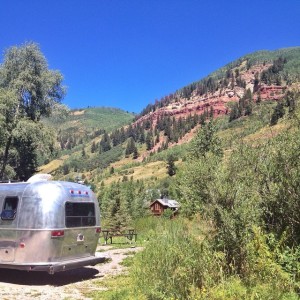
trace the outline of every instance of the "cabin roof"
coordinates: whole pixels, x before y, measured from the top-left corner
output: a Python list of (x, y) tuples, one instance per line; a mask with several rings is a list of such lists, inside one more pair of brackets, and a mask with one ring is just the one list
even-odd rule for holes
[(164, 206), (171, 208), (178, 208), (180, 206), (179, 203), (175, 200), (169, 199), (163, 198), (165, 199), (157, 199), (153, 201), (150, 205), (151, 206), (156, 202), (158, 202)]

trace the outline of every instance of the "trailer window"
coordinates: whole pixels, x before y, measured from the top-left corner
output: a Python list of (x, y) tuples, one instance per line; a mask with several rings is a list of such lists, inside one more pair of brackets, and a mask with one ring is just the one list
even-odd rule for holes
[(4, 220), (11, 220), (15, 219), (18, 203), (18, 197), (6, 197), (4, 201), (4, 204), (3, 209), (1, 213), (1, 219)]
[(96, 222), (95, 213), (95, 208), (94, 203), (79, 203), (67, 202), (65, 206), (66, 223), (66, 227), (78, 227), (91, 226), (95, 226)]

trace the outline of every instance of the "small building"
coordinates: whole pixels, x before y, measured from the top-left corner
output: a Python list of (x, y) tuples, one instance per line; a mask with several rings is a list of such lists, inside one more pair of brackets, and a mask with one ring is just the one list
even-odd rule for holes
[(177, 214), (180, 205), (179, 204), (176, 200), (167, 199), (163, 198), (165, 199), (157, 199), (153, 201), (150, 205), (150, 209), (153, 215), (158, 216), (162, 215), (166, 209), (169, 209), (173, 211), (173, 215)]

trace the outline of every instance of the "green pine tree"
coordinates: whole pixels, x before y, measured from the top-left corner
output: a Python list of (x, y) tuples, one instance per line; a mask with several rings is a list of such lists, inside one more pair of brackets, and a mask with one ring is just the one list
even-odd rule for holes
[(173, 155), (169, 155), (167, 159), (167, 174), (170, 176), (174, 176), (176, 173), (175, 159)]

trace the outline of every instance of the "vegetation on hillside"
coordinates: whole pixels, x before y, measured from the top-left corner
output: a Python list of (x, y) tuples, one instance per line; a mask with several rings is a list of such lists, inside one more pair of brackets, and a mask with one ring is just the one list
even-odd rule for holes
[[(55, 122), (59, 125), (58, 140), (62, 151), (58, 151), (57, 158), (64, 157), (54, 165), (53, 174), (58, 178), (65, 178), (73, 180), (79, 176), (83, 176), (88, 182), (92, 181), (98, 189), (102, 180), (108, 178), (107, 169), (120, 160), (125, 164), (147, 162), (160, 160), (166, 163), (169, 152), (168, 148), (189, 140), (197, 128), (202, 125), (215, 115), (213, 106), (208, 106), (198, 111), (191, 111), (184, 116), (165, 114), (161, 110), (153, 119), (150, 113), (179, 99), (185, 99), (193, 95), (217, 91), (221, 92), (223, 88), (233, 85), (242, 89), (244, 93), (237, 102), (229, 102), (226, 109), (229, 114), (229, 122), (243, 121), (245, 116), (249, 116), (256, 112), (256, 105), (262, 102), (260, 95), (260, 87), (266, 84), (283, 84), (285, 89), (289, 84), (297, 82), (299, 73), (297, 68), (291, 68), (291, 62), (296, 64), (299, 53), (299, 47), (272, 51), (263, 51), (245, 56), (213, 73), (209, 77), (178, 90), (172, 97), (164, 98), (143, 111), (134, 123), (129, 124), (130, 115), (119, 116), (120, 123), (116, 123), (115, 128), (110, 127), (109, 122), (102, 127), (96, 127), (97, 110), (88, 108), (83, 110), (74, 111), (61, 122)], [(247, 83), (247, 90), (243, 78), (243, 72), (257, 64), (266, 64), (266, 68), (260, 67), (263, 72), (255, 74), (254, 83)], [(279, 101), (278, 106), (274, 112), (271, 123), (276, 124), (278, 118), (282, 117), (283, 104)], [(178, 155), (178, 151), (182, 146), (174, 147), (175, 160), (185, 159), (185, 155)], [(264, 120), (270, 116), (261, 112), (261, 116)], [(120, 127), (122, 122), (129, 125)], [(140, 117), (150, 112), (144, 119)], [(116, 113), (112, 111), (107, 114), (109, 120), (109, 113)], [(292, 86), (287, 89), (292, 90)], [(266, 114), (271, 112), (266, 110)], [(54, 115), (54, 120), (58, 119)]]
[(74, 110), (64, 110), (52, 115), (50, 118), (44, 118), (43, 122), (51, 127), (55, 127), (57, 131), (58, 139), (60, 150), (58, 154), (65, 154), (68, 152), (76, 152), (76, 147), (87, 143), (94, 142), (105, 133), (113, 130), (127, 124), (133, 120), (134, 115), (116, 108), (104, 107), (87, 107), (89, 108)]
[[(276, 135), (278, 130), (281, 131), (286, 127), (281, 128), (284, 123), (279, 120), (280, 124), (278, 128), (270, 127), (270, 120), (274, 110), (276, 111), (277, 104), (272, 102), (265, 102), (253, 107), (253, 112), (251, 116), (238, 119), (228, 123), (228, 117), (220, 118), (214, 121), (215, 125), (210, 122), (203, 126), (203, 130), (206, 130), (203, 137), (196, 137), (190, 145), (180, 145), (154, 154), (142, 162), (134, 162), (129, 158), (125, 158), (127, 164), (123, 165), (116, 162), (108, 168), (109, 160), (107, 165), (99, 168), (97, 174), (92, 171), (93, 177), (86, 178), (86, 182), (94, 186), (97, 192), (104, 219), (114, 219), (114, 210), (109, 214), (109, 207), (116, 201), (118, 201), (118, 207), (123, 207), (124, 219), (128, 220), (132, 220), (145, 215), (145, 210), (136, 209), (136, 207), (146, 207), (150, 202), (156, 198), (165, 197), (174, 197), (181, 200), (185, 206), (180, 194), (176, 193), (177, 189), (183, 194), (184, 189), (181, 185), (183, 181), (190, 182), (187, 186), (187, 192), (194, 185), (187, 174), (181, 177), (185, 164), (190, 171), (197, 165), (195, 160), (203, 156), (204, 160), (194, 172), (200, 176), (206, 169), (207, 173), (205, 178), (196, 180), (195, 185), (195, 191), (202, 193), (206, 193), (205, 185), (207, 180), (213, 182), (211, 177), (214, 171), (218, 172), (219, 168), (219, 164), (213, 165), (206, 163), (206, 156), (211, 157), (210, 153), (206, 154), (207, 150), (211, 148), (211, 142), (216, 140), (221, 142), (213, 142), (214, 147), (214, 152), (219, 154), (213, 159), (222, 161), (223, 154), (227, 159), (229, 154), (237, 147), (240, 141), (252, 145), (254, 141), (258, 146), (265, 136), (269, 138)], [(119, 149), (119, 158), (126, 156), (126, 152), (130, 143), (128, 141), (127, 148), (122, 150), (120, 145), (100, 154), (102, 163), (106, 162), (105, 155), (111, 154), (114, 149)], [(186, 195), (186, 199), (191, 200), (187, 205), (191, 210), (194, 206), (198, 206), (199, 196), (197, 193), (195, 195), (191, 194)], [(295, 112), (290, 111), (289, 103), (290, 95), (283, 102), (286, 120), (288, 121)], [(140, 174), (146, 175), (149, 171), (146, 169), (153, 163), (152, 171), (147, 179)], [(151, 197), (147, 197), (150, 191), (156, 191)], [(294, 93), (292, 98), (298, 97), (298, 93)], [(157, 175), (159, 170), (164, 176)], [(258, 134), (260, 130), (265, 130), (260, 135)], [(126, 227), (125, 221), (121, 227)], [(133, 137), (128, 140), (133, 142)], [(216, 127), (218, 130), (215, 134)], [(192, 189), (189, 193), (193, 193)]]
[(208, 76), (198, 81), (192, 83), (176, 91), (176, 92), (161, 98), (161, 99), (153, 104), (149, 104), (141, 113), (139, 117), (143, 116), (160, 108), (168, 105), (179, 100), (181, 98), (190, 98), (192, 94), (199, 95), (199, 96), (214, 92), (236, 84), (238, 86), (244, 88), (247, 86), (240, 76), (240, 72), (244, 70), (249, 69), (253, 66), (259, 64), (271, 64), (271, 67), (256, 78), (256, 86), (260, 82), (279, 85), (284, 81), (289, 85), (300, 80), (300, 62), (299, 64), (300, 51), (300, 47), (294, 47), (292, 48), (286, 48), (273, 51), (258, 51), (240, 58), (235, 61), (230, 63), (214, 72)]

